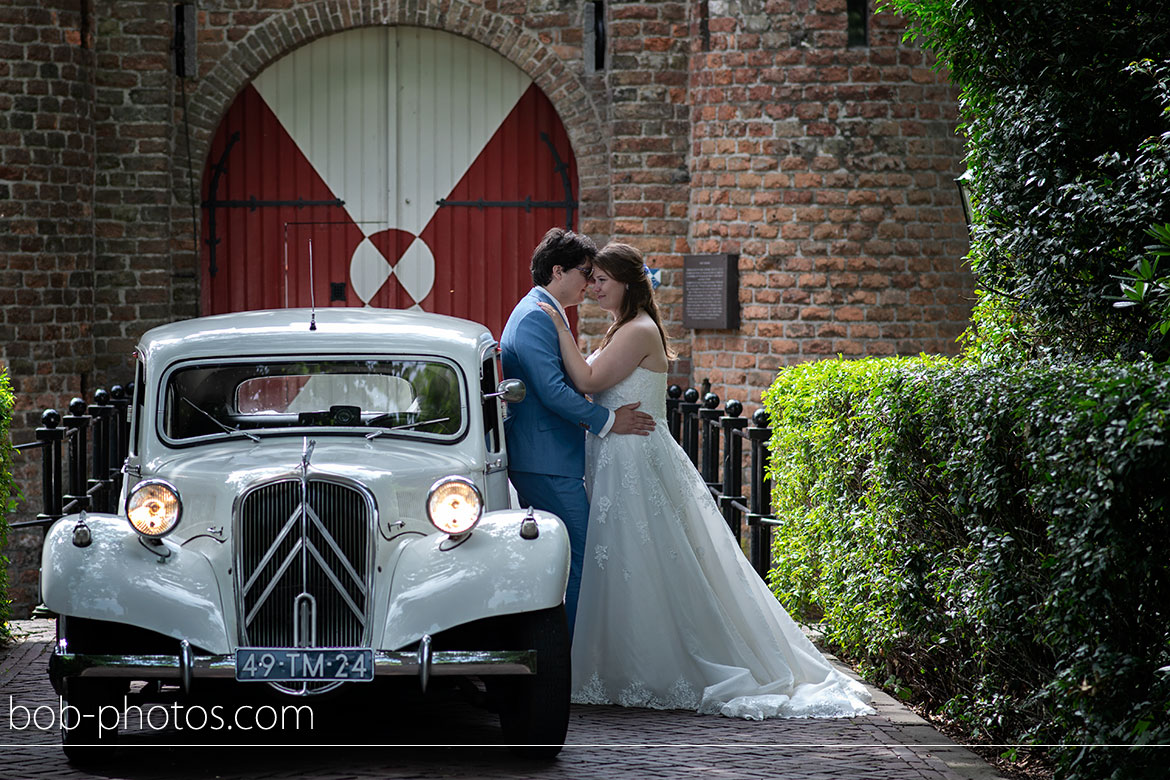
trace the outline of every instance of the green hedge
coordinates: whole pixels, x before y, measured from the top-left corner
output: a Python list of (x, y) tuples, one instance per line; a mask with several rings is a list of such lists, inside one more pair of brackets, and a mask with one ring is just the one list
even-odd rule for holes
[[(14, 400), (7, 372), (4, 368), (0, 366), (0, 552), (5, 549), (8, 527), (7, 518), (15, 505), (15, 487), (12, 476), (12, 448), (9, 432)], [(6, 566), (8, 559), (0, 553), (0, 642), (1, 646), (11, 638), (7, 622), (10, 616), (10, 602), (8, 598)]]
[[(1170, 743), (1170, 453), (1170, 368), (1148, 364), (1114, 363), (981, 367), (969, 362), (923, 357), (816, 362), (784, 369), (764, 397), (772, 422), (773, 508), (781, 522), (774, 536), (772, 586), (781, 600), (804, 619), (823, 622), (827, 640), (876, 682), (891, 685), (980, 738), (999, 743), (1082, 745)], [(1055, 751), (1062, 776), (1073, 778), (1136, 777), (1155, 772), (1155, 750), (1067, 748)]]

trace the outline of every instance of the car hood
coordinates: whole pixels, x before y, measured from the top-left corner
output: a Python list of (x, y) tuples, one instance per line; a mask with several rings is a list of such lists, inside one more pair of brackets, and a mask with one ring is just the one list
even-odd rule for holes
[(239, 440), (175, 450), (141, 464), (141, 479), (165, 479), (177, 488), (183, 503), (183, 517), (174, 534), (176, 541), (217, 529), (219, 534), (230, 534), (234, 502), (239, 495), (257, 485), (277, 479), (299, 477), (306, 445), (311, 445), (308, 467), (309, 477), (333, 477), (360, 483), (373, 493), (382, 527), (399, 520), (409, 529), (429, 533), (434, 530), (425, 517), (425, 500), (431, 486), (445, 475), (468, 476), (482, 488), (483, 463), (465, 456), (449, 446), (402, 442), (384, 438), (322, 436), (315, 439), (297, 437), (265, 438), (258, 442)]

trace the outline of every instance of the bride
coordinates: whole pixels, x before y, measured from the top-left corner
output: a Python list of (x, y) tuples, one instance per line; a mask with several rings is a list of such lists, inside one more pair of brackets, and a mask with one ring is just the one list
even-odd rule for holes
[(572, 658), (573, 702), (667, 709), (681, 708), (756, 720), (772, 717), (847, 717), (873, 713), (868, 690), (833, 668), (804, 635), (747, 562), (697, 470), (670, 435), (665, 420), (666, 374), (670, 352), (641, 254), (632, 246), (611, 242), (594, 259), (593, 290), (599, 305), (615, 319), (597, 352), (583, 360), (563, 319), (552, 307), (542, 304), (557, 328), (566, 371), (580, 392), (593, 393), (595, 401), (612, 409), (636, 401), (659, 421), (650, 437), (588, 435), (585, 483), (590, 494), (589, 526)]

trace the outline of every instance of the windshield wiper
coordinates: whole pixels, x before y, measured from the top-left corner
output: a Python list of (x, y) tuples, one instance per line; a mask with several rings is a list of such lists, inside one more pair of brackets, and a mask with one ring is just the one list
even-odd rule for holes
[(450, 421), (451, 417), (443, 417), (429, 420), (412, 422), (394, 426), (388, 429), (392, 431), (408, 429), (420, 426), (444, 422)]
[(450, 421), (451, 417), (446, 417), (408, 423), (395, 426), (388, 428), (383, 428), (365, 435), (366, 439), (373, 439), (389, 431), (394, 431), (410, 429), (416, 427)]
[(224, 432), (230, 434), (242, 434), (255, 442), (260, 442), (260, 437), (250, 432), (229, 426), (216, 418), (208, 412), (192, 402), (187, 397), (181, 397), (183, 401), (210, 420)]

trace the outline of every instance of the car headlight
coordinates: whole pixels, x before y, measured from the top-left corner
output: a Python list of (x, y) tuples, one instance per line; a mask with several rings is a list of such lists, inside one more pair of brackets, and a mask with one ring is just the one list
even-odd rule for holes
[(441, 531), (453, 536), (465, 534), (472, 530), (482, 515), (483, 503), (480, 492), (471, 481), (460, 477), (447, 477), (433, 484), (429, 492), (426, 505), (428, 518), (433, 525)]
[(178, 525), (182, 512), (182, 506), (177, 490), (168, 482), (161, 480), (146, 480), (137, 484), (127, 499), (126, 509), (128, 520), (136, 532), (148, 538), (159, 538), (171, 532)]

